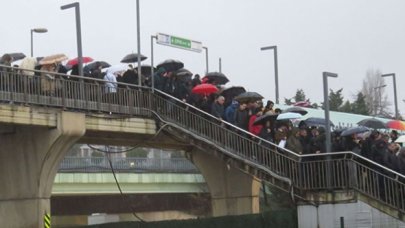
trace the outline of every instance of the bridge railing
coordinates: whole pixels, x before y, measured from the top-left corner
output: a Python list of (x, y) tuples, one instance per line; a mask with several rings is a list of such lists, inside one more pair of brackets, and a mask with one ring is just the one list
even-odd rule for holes
[[(268, 173), (273, 177), (284, 178), (295, 188), (299, 190), (313, 190), (354, 189), (364, 194), (405, 213), (404, 200), (404, 176), (374, 162), (350, 152), (309, 155), (299, 155), (291, 151), (284, 149), (210, 115), (169, 95), (156, 90), (154, 93), (148, 88), (122, 83), (117, 83), (118, 87), (116, 93), (106, 93), (104, 80), (64, 75), (38, 71), (32, 76), (16, 68), (2, 67), (0, 71), (0, 101), (33, 104), (92, 112), (110, 112), (123, 115), (132, 115), (154, 117), (153, 112), (157, 113), (162, 120), (173, 125), (180, 127), (182, 131), (188, 132), (206, 143), (210, 144), (229, 156), (242, 161), (251, 166)], [(47, 82), (54, 85), (50, 91)]]
[[(145, 173), (146, 172), (169, 173), (199, 173), (198, 169), (188, 160), (185, 158), (150, 158), (128, 157), (110, 157), (111, 163), (115, 172)], [(104, 157), (65, 157), (60, 164), (58, 172), (62, 173), (90, 172), (111, 172), (111, 167), (108, 158)]]

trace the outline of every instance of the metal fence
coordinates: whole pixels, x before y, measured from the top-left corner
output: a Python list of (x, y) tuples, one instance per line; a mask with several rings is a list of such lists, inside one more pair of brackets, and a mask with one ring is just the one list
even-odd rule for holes
[[(120, 83), (116, 83), (117, 87), (116, 93), (105, 93), (105, 81), (96, 79), (76, 77), (37, 71), (35, 76), (29, 76), (14, 68), (3, 67), (0, 73), (0, 102), (23, 103), (59, 107), (89, 112), (110, 112), (125, 115), (132, 115), (153, 117), (184, 132), (192, 135), (205, 143), (212, 145), (225, 154), (282, 180), (288, 180), (294, 189), (311, 191), (316, 190), (353, 189), (358, 191), (404, 213), (405, 213), (404, 197), (405, 187), (404, 183), (405, 177), (374, 162), (350, 152), (333, 153), (309, 155), (299, 155), (291, 151), (280, 148), (273, 144), (199, 110), (196, 108), (159, 91), (152, 92), (149, 88)], [(43, 85), (45, 81), (54, 85), (51, 90)]]
[[(148, 172), (163, 173), (199, 173), (198, 169), (188, 160), (185, 158), (152, 158), (124, 157), (121, 158), (113, 157), (111, 158), (111, 163), (115, 172), (136, 173), (144, 173)], [(65, 157), (60, 164), (58, 172), (63, 173), (90, 172), (111, 172), (111, 167), (108, 158), (104, 157)]]

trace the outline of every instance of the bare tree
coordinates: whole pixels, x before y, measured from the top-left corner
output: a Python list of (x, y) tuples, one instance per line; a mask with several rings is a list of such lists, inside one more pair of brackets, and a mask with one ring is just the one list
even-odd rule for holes
[(363, 85), (361, 91), (365, 97), (366, 102), (369, 109), (369, 113), (376, 116), (392, 116), (392, 112), (388, 109), (391, 104), (388, 100), (388, 97), (385, 91), (385, 82), (383, 77), (381, 77), (382, 74), (380, 70), (376, 69), (369, 69), (367, 71), (365, 79), (363, 79)]

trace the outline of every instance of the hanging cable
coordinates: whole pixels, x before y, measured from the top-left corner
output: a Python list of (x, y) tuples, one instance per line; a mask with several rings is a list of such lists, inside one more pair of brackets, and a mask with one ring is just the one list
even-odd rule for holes
[(123, 202), (124, 203), (129, 206), (129, 208), (128, 208), (132, 213), (132, 215), (140, 221), (142, 222), (146, 222), (146, 221), (139, 217), (135, 212), (134, 207), (133, 209), (132, 204), (126, 204), (125, 198), (124, 197), (124, 193), (123, 193), (120, 185), (117, 179), (114, 168), (112, 164), (112, 162), (110, 158), (110, 154), (108, 153), (107, 152), (106, 156), (108, 160), (113, 176), (116, 184), (120, 193), (121, 197), (121, 198)]

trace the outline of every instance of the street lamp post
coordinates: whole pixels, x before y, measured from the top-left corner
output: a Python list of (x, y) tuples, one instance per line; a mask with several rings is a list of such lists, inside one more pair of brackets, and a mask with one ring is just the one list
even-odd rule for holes
[(30, 30), (31, 40), (31, 57), (33, 57), (33, 33), (45, 33), (49, 31), (45, 28), (35, 28)]
[(76, 26), (77, 43), (78, 61), (78, 67), (79, 75), (82, 76), (83, 76), (83, 59), (82, 48), (81, 29), (80, 10), (80, 6), (79, 2), (74, 2), (76, 3), (73, 3), (61, 6), (61, 10), (69, 9), (70, 8), (75, 8)]
[(326, 152), (331, 152), (331, 134), (330, 127), (331, 129), (330, 123), (329, 108), (329, 104), (328, 89), (329, 91), (328, 84), (328, 77), (338, 77), (338, 75), (334, 73), (327, 72), (323, 72), (323, 81), (324, 99), (325, 115), (326, 127), (325, 132), (326, 130)]
[(157, 39), (157, 36), (153, 36), (152, 34), (151, 39), (151, 84), (152, 92), (154, 92), (154, 48), (153, 50), (154, 44), (154, 39)]
[(208, 47), (203, 47), (201, 48), (205, 49), (205, 52), (206, 56), (205, 54), (206, 62), (206, 74), (208, 74), (209, 70), (208, 54)]
[[(141, 86), (141, 81), (142, 83), (141, 76), (141, 51), (140, 34), (140, 13), (139, 0), (136, 1), (137, 19), (137, 45), (138, 55), (137, 59), (138, 67), (138, 85)], [(153, 68), (153, 65), (152, 66)]]
[[(334, 73), (327, 72), (323, 72), (323, 81), (324, 99), (325, 117), (326, 127), (325, 132), (326, 143), (325, 141), (326, 149), (326, 153), (330, 153), (331, 151), (331, 131), (329, 111), (329, 104), (328, 89), (329, 91), (328, 84), (328, 77), (338, 77), (338, 75)], [(329, 154), (327, 157), (326, 173), (327, 177), (327, 187), (329, 190), (332, 186), (331, 181), (332, 176), (331, 165), (331, 157)]]
[(219, 61), (219, 72), (222, 73), (222, 59), (220, 56)]
[(387, 86), (385, 84), (380, 86), (374, 87), (375, 90), (378, 90), (379, 94), (379, 101), (376, 100), (375, 109), (375, 115), (379, 114), (378, 113), (377, 110), (378, 112), (378, 104), (380, 107), (380, 111), (381, 109), (382, 102), (381, 93), (381, 89)]
[(399, 119), (399, 114), (398, 110), (397, 97), (396, 84), (396, 80), (395, 73), (388, 73), (390, 74), (386, 74), (380, 75), (383, 77), (387, 77), (391, 76), (393, 77), (393, 81), (394, 95), (395, 112), (395, 119)]
[(278, 64), (277, 46), (268, 46), (266, 47), (262, 47), (261, 49), (262, 51), (267, 50), (273, 50), (274, 52), (274, 60), (275, 78), (275, 86), (276, 100), (276, 104), (279, 104), (279, 94), (278, 77)]

